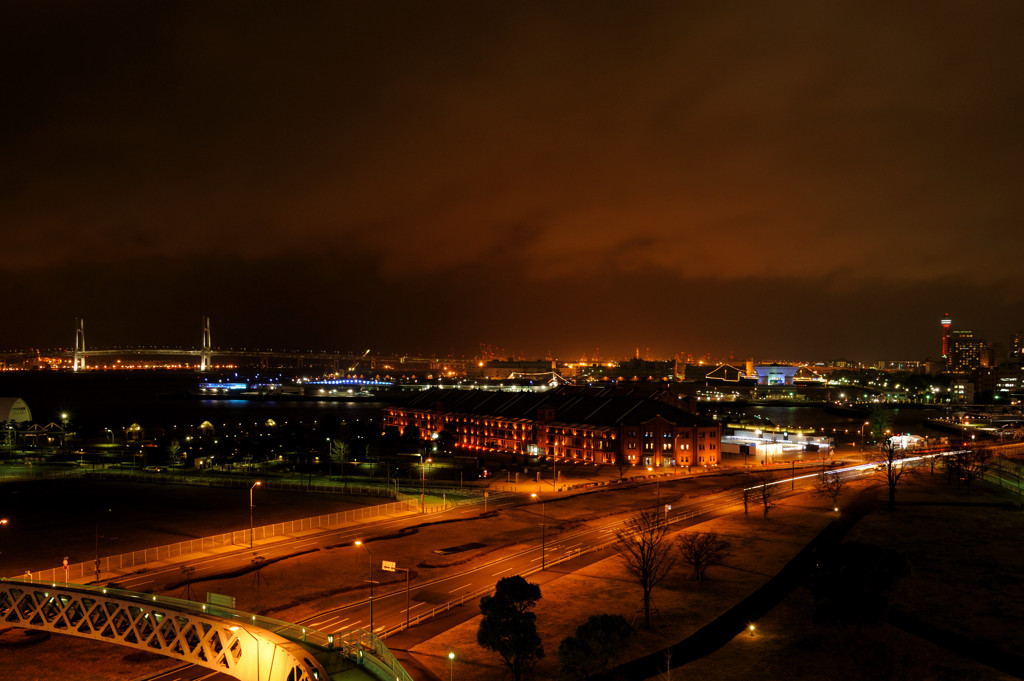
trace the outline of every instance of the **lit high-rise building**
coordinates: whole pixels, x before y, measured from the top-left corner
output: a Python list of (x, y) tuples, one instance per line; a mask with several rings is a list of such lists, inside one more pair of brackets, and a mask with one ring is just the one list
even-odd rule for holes
[(1020, 358), (1024, 357), (1024, 332), (1018, 332), (1011, 335), (1010, 344), (1010, 355), (1015, 358)]
[(973, 331), (965, 330), (953, 331), (949, 339), (949, 354), (947, 366), (949, 371), (955, 373), (968, 373), (989, 365), (989, 358), (988, 345), (986, 341), (974, 337)]
[(942, 358), (948, 360), (948, 347), (949, 333), (951, 325), (951, 320), (947, 314), (941, 319), (942, 331)]

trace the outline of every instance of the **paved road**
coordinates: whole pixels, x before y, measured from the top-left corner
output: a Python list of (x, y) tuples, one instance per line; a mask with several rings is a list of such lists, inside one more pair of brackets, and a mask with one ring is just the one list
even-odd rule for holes
[[(390, 586), (373, 597), (373, 631), (381, 636), (402, 629), (408, 621), (413, 624), (420, 618), (428, 618), (491, 591), (498, 580), (508, 575), (536, 573), (543, 566), (560, 565), (559, 572), (570, 572), (607, 557), (616, 534), (627, 518), (627, 514), (618, 519), (561, 533), (550, 538), (536, 536), (519, 549), (483, 564), (406, 588)], [(372, 552), (373, 537), (389, 535), (401, 528), (421, 523), (424, 516), (412, 514), (363, 525), (341, 528), (303, 537), (292, 537), (257, 546), (257, 553), (268, 558), (365, 538)], [(742, 509), (743, 491), (739, 488), (734, 488), (667, 509), (661, 506), (668, 522), (680, 529), (718, 515)], [(363, 598), (298, 623), (341, 637), (357, 629), (370, 629), (370, 598)], [(253, 555), (248, 549), (188, 561), (195, 570), (194, 577), (219, 574), (249, 567)], [(126, 588), (136, 590), (156, 590), (181, 582), (181, 565), (160, 566), (144, 574), (117, 580)], [(165, 681), (230, 678), (203, 668), (181, 667), (150, 678)], [(819, 469), (815, 465), (812, 470), (778, 479), (783, 494), (812, 486)], [(523, 495), (491, 494), (488, 510), (523, 504)], [(548, 501), (538, 514), (538, 525), (543, 520), (548, 527), (558, 520), (558, 503)], [(481, 513), (482, 503), (451, 509), (442, 515)], [(847, 477), (873, 473), (873, 464), (864, 464), (844, 470)], [(375, 561), (374, 580), (381, 580), (380, 561)], [(604, 494), (617, 488), (612, 487), (597, 493)]]
[[(250, 568), (255, 554), (269, 560), (364, 539), (371, 533), (376, 536), (390, 535), (404, 528), (421, 524), (425, 517), (435, 518), (441, 515), (448, 517), (454, 513), (481, 513), (483, 505), (483, 500), (461, 504), (448, 512), (429, 514), (409, 513), (381, 519), (366, 523), (313, 532), (299, 536), (286, 535), (256, 542), (252, 549), (235, 547), (198, 556), (193, 555), (148, 566), (145, 572), (137, 573), (138, 568), (131, 568), (132, 572), (112, 576), (104, 572), (104, 581), (115, 581), (120, 588), (136, 591), (154, 592), (180, 588), (185, 576), (181, 567), (186, 566), (192, 569), (192, 580), (210, 578)], [(487, 506), (488, 511), (523, 503), (520, 496), (499, 493), (490, 495)]]

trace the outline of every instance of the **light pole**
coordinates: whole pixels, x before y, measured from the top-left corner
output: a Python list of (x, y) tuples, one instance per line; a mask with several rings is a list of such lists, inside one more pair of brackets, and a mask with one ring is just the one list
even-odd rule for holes
[(862, 425), (860, 429), (861, 443), (863, 449), (864, 443), (864, 428), (870, 423), (866, 420)]
[(69, 415), (65, 412), (61, 413), (61, 417), (63, 425), (61, 436), (61, 449), (62, 453), (65, 451), (66, 447), (67, 430)]
[(355, 540), (355, 545), (360, 546), (366, 551), (369, 557), (369, 581), (370, 585), (369, 608), (369, 617), (370, 629), (371, 635), (374, 631), (373, 620), (373, 599), (374, 595), (373, 588), (374, 583), (373, 578), (373, 559), (372, 554), (363, 542), (359, 540)]
[(428, 458), (423, 462), (423, 455), (420, 453), (421, 461), (421, 512), (425, 513), (425, 476), (426, 464), (432, 463), (432, 459)]
[(450, 681), (453, 681), (453, 663), (455, 656), (454, 652), (449, 652), (448, 657), (450, 665)]
[(410, 624), (410, 593), (409, 586), (410, 570), (406, 568), (397, 567), (394, 561), (382, 561), (382, 570), (385, 571), (394, 572), (399, 570), (405, 572), (406, 576), (406, 594), (407, 598), (406, 617), (406, 629), (408, 630)]
[[(661, 509), (660, 496), (660, 478), (656, 478), (657, 505), (658, 513), (660, 518), (662, 513)], [(648, 472), (653, 472), (653, 467), (648, 467)]]
[[(545, 502), (541, 500), (542, 508), (542, 521), (541, 525), (542, 529), (542, 571), (546, 570), (546, 523)], [(532, 493), (531, 497), (537, 500), (538, 496), (537, 493)]]
[(257, 481), (250, 487), (250, 549), (254, 548), (253, 547), (253, 537), (254, 533), (253, 514), (254, 503), (253, 502), (253, 491), (256, 487), (261, 485), (261, 481)]

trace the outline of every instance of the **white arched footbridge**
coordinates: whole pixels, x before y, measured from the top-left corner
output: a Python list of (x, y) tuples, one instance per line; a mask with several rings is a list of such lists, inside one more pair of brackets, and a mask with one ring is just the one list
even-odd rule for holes
[(0, 624), (80, 637), (143, 650), (201, 666), (247, 681), (325, 681), (333, 675), (361, 666), (370, 678), (412, 681), (383, 644), (368, 632), (353, 632), (337, 642), (335, 636), (296, 625), (212, 605), (109, 588), (24, 580), (0, 580)]

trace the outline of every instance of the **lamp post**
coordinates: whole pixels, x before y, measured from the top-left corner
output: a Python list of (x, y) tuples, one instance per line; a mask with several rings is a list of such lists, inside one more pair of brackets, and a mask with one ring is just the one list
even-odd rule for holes
[(424, 462), (422, 453), (420, 454), (421, 460), (421, 512), (425, 513), (425, 475), (426, 465), (431, 463), (433, 459), (427, 458)]
[(69, 415), (65, 412), (60, 414), (63, 426), (61, 436), (61, 448), (62, 454), (65, 450), (66, 440)]
[(448, 656), (450, 667), (450, 681), (453, 681), (453, 663), (455, 656), (454, 652), (448, 652)]
[(370, 586), (369, 607), (369, 617), (370, 629), (371, 635), (374, 631), (373, 620), (373, 600), (374, 594), (373, 587), (374, 583), (373, 578), (373, 559), (372, 554), (363, 542), (359, 540), (355, 540), (355, 545), (360, 546), (366, 551), (369, 557), (369, 582)]
[(261, 485), (261, 481), (257, 481), (250, 487), (250, 549), (254, 548), (253, 547), (253, 537), (254, 533), (253, 514), (254, 503), (253, 502), (253, 491), (256, 487)]
[[(657, 505), (659, 517), (660, 518), (662, 513), (660, 499), (660, 478), (656, 478)], [(648, 472), (653, 472), (653, 467), (648, 467)]]
[(870, 423), (866, 420), (862, 425), (860, 429), (861, 443), (863, 449), (864, 443), (864, 428)]
[(8, 524), (9, 522), (10, 521), (6, 518), (0, 518), (0, 526), (4, 526)]
[[(542, 571), (546, 570), (546, 523), (545, 502), (541, 500), (542, 510), (542, 521), (541, 525), (542, 529)], [(537, 493), (532, 493), (531, 497), (537, 500), (538, 496)]]

